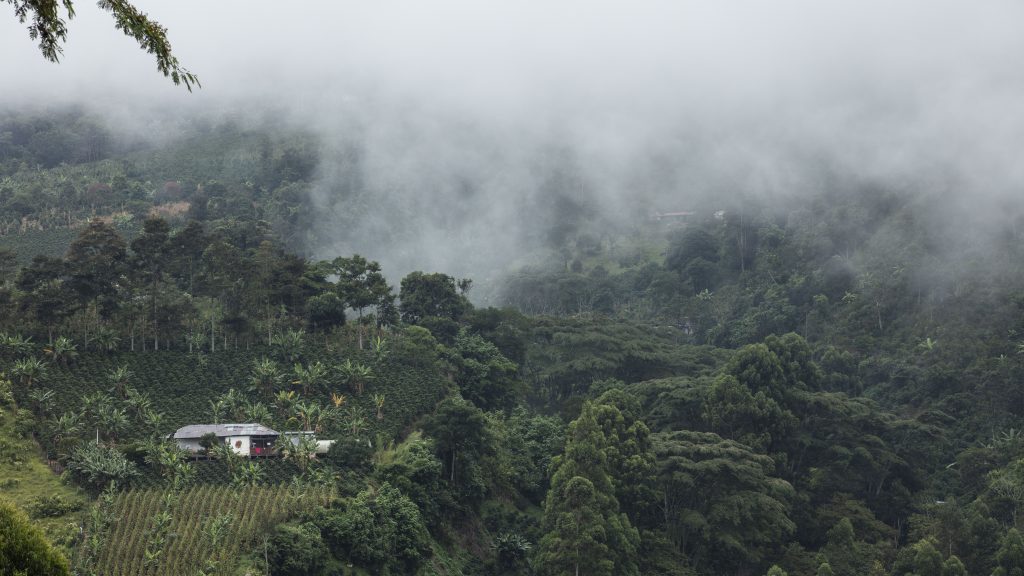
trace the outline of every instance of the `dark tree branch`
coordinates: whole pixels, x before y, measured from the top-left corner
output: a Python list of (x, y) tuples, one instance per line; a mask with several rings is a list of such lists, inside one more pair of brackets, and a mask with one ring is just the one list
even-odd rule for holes
[[(158, 70), (176, 85), (183, 84), (191, 93), (193, 86), (201, 87), (198, 77), (183, 67), (172, 52), (165, 28), (127, 1), (121, 0), (100, 0), (97, 6), (113, 15), (116, 28), (137, 41), (142, 49), (156, 57)], [(38, 41), (40, 50), (45, 58), (52, 62), (59, 62), (67, 36), (67, 26), (60, 9), (62, 5), (69, 20), (75, 16), (73, 0), (2, 0), (14, 6), (16, 16), (22, 24), (30, 21), (28, 28), (30, 38)]]

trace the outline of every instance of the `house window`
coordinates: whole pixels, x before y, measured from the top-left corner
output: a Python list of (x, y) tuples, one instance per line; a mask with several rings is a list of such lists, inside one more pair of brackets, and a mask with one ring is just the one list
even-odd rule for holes
[(242, 442), (241, 440), (237, 440), (235, 443), (235, 447), (236, 449), (240, 449), (242, 446)]

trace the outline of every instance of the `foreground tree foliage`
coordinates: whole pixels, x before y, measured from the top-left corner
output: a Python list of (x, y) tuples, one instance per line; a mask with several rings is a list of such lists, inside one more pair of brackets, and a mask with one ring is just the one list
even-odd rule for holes
[[(114, 18), (115, 28), (137, 41), (143, 50), (155, 55), (158, 70), (175, 84), (184, 84), (189, 91), (199, 86), (198, 77), (182, 67), (178, 60), (171, 52), (171, 46), (164, 28), (130, 3), (122, 0), (103, 0), (97, 4)], [(66, 19), (72, 19), (75, 15), (74, 3), (70, 0), (5, 0), (14, 7), (16, 16), (21, 23), (30, 22), (28, 29), (30, 38), (39, 42), (39, 49), (47, 60), (58, 62), (63, 52), (63, 46), (68, 34)], [(66, 14), (61, 15), (61, 7)]]
[(15, 576), (62, 576), (70, 574), (69, 563), (45, 538), (41, 531), (33, 526), (27, 515), (10, 502), (0, 498), (0, 573)]
[(343, 510), (327, 511), (315, 520), (332, 552), (336, 557), (349, 559), (382, 575), (415, 573), (420, 564), (430, 555), (429, 538), (422, 518), (415, 504), (387, 482), (378, 488), (365, 490), (352, 499)]
[(320, 574), (323, 568), (328, 553), (327, 546), (323, 543), (319, 529), (313, 525), (306, 523), (295, 526), (289, 525), (277, 526), (269, 542), (273, 552), (270, 560), (274, 573), (284, 576), (309, 576)]
[(790, 518), (790, 503), (795, 496), (793, 488), (784, 480), (773, 478), (774, 464), (770, 458), (755, 453), (745, 446), (710, 433), (681, 431), (654, 435), (654, 450), (658, 464), (658, 481), (663, 501), (662, 506), (667, 534), (697, 569), (707, 562), (711, 571), (727, 574), (745, 565), (760, 564), (776, 542), (782, 541), (795, 530), (796, 526)]
[(609, 441), (599, 426), (593, 404), (586, 403), (579, 417), (569, 427), (564, 455), (554, 461), (551, 485), (545, 504), (543, 525), (545, 534), (540, 543), (537, 559), (542, 573), (551, 575), (578, 574), (610, 575), (615, 574), (637, 574), (639, 534), (626, 515), (621, 512), (610, 475), (606, 451)]

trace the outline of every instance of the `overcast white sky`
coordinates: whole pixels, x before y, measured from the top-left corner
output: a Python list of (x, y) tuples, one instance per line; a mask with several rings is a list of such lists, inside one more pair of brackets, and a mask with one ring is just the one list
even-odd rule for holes
[[(1018, 2), (746, 1), (590, 1), (397, 0), (281, 3), (249, 0), (144, 0), (136, 3), (166, 26), (180, 60), (202, 78), (205, 87), (195, 100), (261, 93), (307, 97), (361, 95), (371, 88), (386, 97), (427, 99), (480, 112), (516, 115), (540, 106), (563, 113), (638, 115), (680, 108), (680, 102), (720, 108), (804, 104), (848, 105), (853, 101), (921, 101), (937, 91), (1003, 87), (1019, 91), (1020, 66), (1015, 65), (1024, 45), (1024, 5)], [(0, 64), (7, 96), (78, 93), (105, 99), (131, 94), (186, 96), (156, 75), (151, 57), (134, 48), (131, 40), (115, 32), (93, 2), (79, 0), (62, 65), (44, 63), (8, 5), (0, 8), (0, 49), (5, 56)]]
[[(0, 9), (0, 102), (85, 100), (111, 110), (156, 103), (165, 108), (248, 107), (269, 101), (330, 138), (359, 132), (366, 155), (366, 180), (383, 206), (418, 200), (441, 207), (465, 181), (481, 191), (479, 227), (452, 231), (451, 221), (426, 224), (402, 248), (418, 260), (426, 238), (440, 266), (458, 258), (461, 245), (493, 235), (511, 208), (534, 190), (536, 151), (552, 145), (570, 150), (595, 201), (617, 212), (644, 186), (685, 196), (686, 188), (711, 188), (714, 181), (769, 192), (805, 187), (801, 164), (808, 150), (863, 176), (902, 181), (933, 178), (937, 170), (963, 187), (965, 197), (1022, 197), (1024, 163), (1017, 161), (1024, 139), (1024, 3), (1011, 1), (781, 1), (407, 0), (271, 2), (250, 0), (144, 0), (136, 3), (165, 25), (181, 63), (199, 75), (204, 87), (192, 95), (157, 74), (153, 60), (116, 31), (91, 1), (79, 1), (62, 64), (45, 63), (6, 3)], [(326, 158), (316, 196), (329, 207), (339, 169)], [(686, 169), (654, 178), (650, 159), (656, 155)], [(348, 235), (328, 250), (364, 249)], [(515, 244), (511, 239), (492, 248), (497, 253)]]

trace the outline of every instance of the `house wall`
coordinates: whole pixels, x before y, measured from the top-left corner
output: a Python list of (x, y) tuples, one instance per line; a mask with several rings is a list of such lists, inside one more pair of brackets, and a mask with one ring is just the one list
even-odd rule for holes
[(190, 451), (195, 453), (201, 451), (202, 447), (200, 446), (199, 439), (177, 439), (176, 441), (179, 448)]
[(227, 442), (232, 448), (235, 453), (244, 456), (249, 456), (250, 452), (250, 436), (230, 436), (226, 438)]

